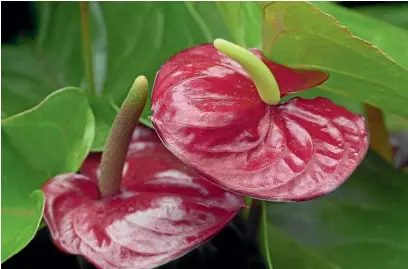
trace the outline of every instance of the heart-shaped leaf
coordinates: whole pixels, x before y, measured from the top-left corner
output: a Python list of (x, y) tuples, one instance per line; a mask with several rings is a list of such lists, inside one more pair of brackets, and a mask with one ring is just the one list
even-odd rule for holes
[(186, 253), (216, 233), (233, 218), (243, 205), (242, 198), (223, 190), (200, 177), (174, 157), (163, 145), (153, 130), (139, 126), (134, 133), (124, 168), (121, 189), (119, 194), (101, 199), (98, 188), (100, 154), (91, 154), (81, 168), (81, 174), (67, 174), (56, 176), (43, 187), (46, 197), (45, 212), (44, 216), (56, 245), (61, 249), (69, 253), (82, 255), (99, 268), (152, 268), (174, 259)]
[(341, 188), (326, 196), (309, 202), (286, 204), (268, 204), (268, 224), (267, 233), (269, 248), (274, 269), (301, 268), (334, 269), (346, 268), (351, 269), (371, 268), (376, 269), (397, 269), (404, 268), (408, 262), (408, 232), (406, 228), (408, 221), (407, 209), (408, 205), (408, 185), (407, 174), (395, 169), (374, 152), (369, 152), (364, 160), (345, 184)]
[[(212, 44), (206, 44), (183, 51), (172, 58), (159, 70), (153, 90), (152, 119), (155, 128), (165, 145), (179, 158), (220, 186), (237, 193), (261, 199), (286, 201), (311, 199), (324, 194), (334, 189), (346, 179), (364, 157), (368, 144), (367, 134), (363, 118), (352, 113), (324, 98), (309, 100), (296, 98), (280, 105), (267, 105), (261, 100), (254, 84), (249, 76), (238, 64), (216, 50)], [(263, 58), (258, 50), (251, 51), (264, 61), (276, 78), (282, 95), (303, 90), (317, 85), (328, 78), (325, 74), (317, 71), (295, 70), (280, 65)]]
[(77, 170), (87, 154), (92, 143), (94, 131), (94, 119), (84, 94), (77, 88), (65, 88), (53, 93), (37, 106), (29, 110), (6, 119), (2, 121), (2, 244), (2, 253), (1, 258), (2, 262), (15, 254), (27, 244), (33, 237), (41, 220), (44, 201), (44, 196), (40, 189), (44, 182), (54, 175), (65, 172), (73, 172)]

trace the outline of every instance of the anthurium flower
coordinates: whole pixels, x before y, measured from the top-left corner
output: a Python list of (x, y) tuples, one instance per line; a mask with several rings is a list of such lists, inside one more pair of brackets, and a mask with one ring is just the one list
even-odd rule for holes
[[(79, 174), (65, 174), (56, 176), (43, 186), (46, 197), (44, 217), (56, 246), (65, 252), (81, 255), (98, 268), (104, 269), (115, 268), (153, 268), (179, 257), (193, 249), (216, 233), (233, 218), (243, 205), (243, 198), (222, 189), (202, 178), (172, 155), (163, 145), (153, 130), (143, 127), (134, 128), (140, 115), (141, 109), (135, 115), (131, 110), (135, 107), (143, 108), (144, 102), (137, 98), (124, 103), (116, 119), (104, 153), (100, 154), (92, 154), (85, 160)], [(147, 90), (147, 83), (144, 77), (138, 82), (143, 84), (144, 100)], [(119, 176), (119, 185), (110, 179)], [(117, 154), (125, 151), (124, 157)], [(117, 176), (111, 171), (120, 171)]]
[(152, 122), (159, 136), (168, 149), (184, 162), (214, 183), (230, 191), (258, 199), (280, 201), (298, 201), (311, 199), (325, 194), (333, 190), (347, 179), (364, 157), (368, 147), (368, 137), (364, 117), (354, 114), (325, 98), (306, 99), (294, 98), (279, 104), (280, 97), (319, 85), (328, 79), (328, 75), (322, 72), (290, 68), (268, 60), (256, 49), (247, 50), (224, 40), (217, 39), (213, 44), (200, 45), (180, 52), (165, 63), (157, 73), (152, 95)]

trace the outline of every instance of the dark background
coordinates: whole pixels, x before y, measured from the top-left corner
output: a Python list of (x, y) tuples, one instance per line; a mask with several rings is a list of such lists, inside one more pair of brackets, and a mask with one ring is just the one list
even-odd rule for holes
[[(242, 236), (243, 230), (243, 225), (240, 219), (235, 219), (232, 224), (228, 226), (219, 234), (198, 249), (191, 252), (182, 258), (163, 266), (161, 269), (174, 269), (178, 268), (189, 269), (200, 269), (209, 268), (213, 269), (222, 268), (247, 269), (264, 269), (261, 256), (257, 252), (256, 248), (248, 245)], [(38, 232), (34, 240), (30, 242), (26, 248), (3, 264), (2, 269), (42, 268), (74, 269), (79, 268), (77, 260), (75, 256), (67, 255), (57, 250), (53, 245), (50, 239), (48, 230), (45, 228)], [(34, 2), (14, 1), (16, 2), (1, 2), (1, 43), (16, 43), (19, 36), (34, 37), (36, 32), (35, 25), (35, 14), (33, 8)], [(341, 5), (351, 8), (370, 5), (385, 5), (396, 4), (399, 2), (376, 2), (362, 1), (360, 2), (337, 2)]]

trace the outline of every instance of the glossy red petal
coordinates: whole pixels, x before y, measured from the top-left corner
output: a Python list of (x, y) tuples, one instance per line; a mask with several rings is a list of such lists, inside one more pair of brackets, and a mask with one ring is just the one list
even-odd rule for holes
[[(170, 59), (160, 70), (156, 78), (153, 95), (153, 99), (160, 97), (167, 88), (172, 86), (176, 83), (201, 76), (206, 77), (214, 77), (218, 78), (227, 74), (231, 82), (234, 77), (239, 80), (240, 88), (248, 88), (248, 85), (253, 85), (252, 81), (240, 65), (223, 54), (217, 51), (212, 44), (205, 44), (182, 51)], [(320, 71), (301, 69), (293, 69), (271, 61), (264, 57), (259, 49), (250, 49), (250, 51), (264, 62), (274, 75), (280, 89), (281, 97), (286, 95), (304, 90), (320, 85), (328, 79), (328, 74)], [(235, 87), (230, 87), (235, 91), (240, 90)]]
[(81, 169), (82, 175), (76, 174), (59, 175), (45, 184), (43, 188), (46, 198), (44, 217), (50, 229), (53, 241), (62, 250), (69, 253), (82, 255), (99, 268), (107, 269), (112, 268), (153, 268), (185, 254), (216, 233), (233, 218), (243, 205), (242, 198), (230, 193), (203, 179), (179, 161), (164, 147), (153, 130), (138, 126), (134, 134), (125, 166), (121, 192), (117, 195), (108, 198), (100, 199), (97, 183), (99, 170), (100, 154), (91, 154)]
[(259, 49), (250, 49), (251, 52), (257, 56), (266, 64), (273, 74), (279, 86), (280, 90), (281, 98), (289, 94), (298, 92), (309, 89), (313, 87), (317, 86), (325, 82), (330, 76), (326, 73), (321, 71), (315, 70), (297, 69), (293, 69), (283, 65), (274, 62), (264, 57)]
[[(154, 85), (152, 105), (153, 114), (151, 118), (157, 132), (164, 143), (177, 157), (216, 184), (233, 192), (260, 199), (280, 201), (298, 201), (311, 199), (330, 192), (346, 180), (365, 155), (368, 147), (368, 138), (364, 118), (354, 114), (324, 98), (309, 100), (295, 98), (286, 103), (272, 106), (262, 102), (254, 85), (245, 72), (239, 65), (217, 52), (212, 45), (203, 45), (179, 53), (164, 65), (158, 74)], [(292, 71), (287, 68), (275, 64), (274, 74), (292, 74), (287, 76), (276, 75), (281, 90), (288, 92), (310, 84), (297, 84), (288, 88), (281, 87), (304, 79), (295, 75), (302, 71)]]

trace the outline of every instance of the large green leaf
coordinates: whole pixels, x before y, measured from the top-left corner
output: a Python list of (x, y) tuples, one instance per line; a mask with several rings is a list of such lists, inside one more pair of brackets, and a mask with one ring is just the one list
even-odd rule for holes
[(369, 152), (366, 158), (345, 184), (329, 195), (307, 202), (287, 204), (268, 204), (268, 241), (273, 263), (275, 269), (307, 268), (331, 269), (336, 268), (359, 269), (363, 268), (378, 269), (397, 269), (404, 268), (408, 262), (408, 232), (406, 228), (408, 223), (408, 176), (401, 171), (396, 170), (375, 153)]
[(255, 3), (250, 1), (236, 1), (226, 2), (220, 1), (215, 3), (219, 10), (222, 15), (235, 43), (243, 47), (248, 48), (260, 48), (262, 40), (262, 30), (261, 26), (262, 18), (262, 14)]
[(315, 2), (314, 5), (324, 12), (334, 17), (342, 25), (348, 28), (352, 33), (352, 34), (369, 42), (374, 46), (380, 49), (393, 59), (393, 60), (408, 69), (408, 50), (406, 44), (408, 41), (408, 31), (366, 15), (360, 13), (360, 12), (345, 8), (331, 2)]
[[(330, 2), (315, 2), (314, 4), (325, 12), (333, 16), (343, 25), (350, 29), (353, 34), (370, 42), (374, 45), (382, 50), (390, 56), (398, 63), (408, 69), (408, 50), (404, 42), (401, 42), (400, 37), (407, 36), (407, 32), (392, 26), (388, 25), (381, 21), (365, 16), (358, 12), (342, 7)], [(390, 23), (400, 26), (405, 25), (408, 29), (408, 5), (403, 3), (401, 4), (368, 6), (357, 10), (362, 11)], [(384, 113), (385, 121), (387, 126), (390, 131), (399, 131), (408, 129), (408, 117), (404, 117), (393, 113)], [(341, 99), (336, 96), (332, 96), (334, 100), (352, 110), (358, 107), (357, 102), (349, 101)]]
[(1, 261), (3, 262), (23, 248), (33, 237), (41, 220), (44, 201), (44, 196), (40, 189), (43, 184), (54, 175), (66, 172), (76, 172), (87, 155), (92, 143), (94, 134), (94, 118), (84, 94), (78, 88), (65, 88), (51, 94), (45, 100), (35, 107), (2, 121), (2, 182), (1, 195), (2, 209), (1, 214), (2, 220)]
[[(294, 67), (316, 69), (330, 73), (330, 79), (319, 88), (379, 107), (388, 112), (408, 116), (408, 92), (405, 87), (408, 83), (408, 71), (377, 48), (353, 35), (343, 27), (332, 17), (324, 13), (311, 4), (304, 2), (276, 2), (266, 5), (264, 10), (263, 51), (268, 57), (281, 63)], [(399, 37), (385, 41), (376, 40), (375, 44), (380, 44), (383, 49), (387, 48), (387, 53), (403, 53), (403, 44), (408, 43), (408, 32), (388, 24), (376, 21), (376, 31), (388, 36), (391, 32)]]
[[(206, 42), (212, 42), (214, 38), (221, 37), (230, 39), (230, 35), (215, 4), (210, 2), (129, 2), (121, 4), (114, 2), (106, 2), (101, 4), (107, 28), (108, 44), (108, 72), (104, 92), (112, 95), (117, 103), (121, 102), (127, 94), (127, 90), (130, 84), (136, 76), (142, 74), (146, 75), (151, 85), (160, 66), (172, 56), (183, 49)], [(150, 113), (150, 100), (142, 116), (146, 121)]]
[[(399, 42), (401, 30), (387, 25), (379, 21), (360, 14), (355, 11), (341, 7), (331, 2), (314, 2), (314, 4), (336, 18), (341, 24), (347, 26), (355, 35), (375, 44), (379, 48), (385, 51), (389, 55), (395, 56), (395, 61), (408, 68), (408, 51), (404, 43)], [(370, 14), (378, 18), (402, 27), (405, 21), (405, 27), (408, 27), (408, 5), (403, 3), (402, 4), (382, 5), (378, 5), (359, 8), (358, 11)], [(317, 88), (302, 92), (296, 95), (306, 98), (313, 98), (319, 96), (324, 96), (330, 98), (336, 103), (343, 106), (356, 113), (364, 114), (363, 105), (356, 100)], [(408, 118), (392, 113), (385, 113), (384, 115), (387, 127), (391, 131), (399, 131), (408, 129)]]
[[(86, 81), (84, 73), (84, 64), (82, 48), (81, 22), (80, 15), (80, 7), (78, 2), (66, 3), (39, 2), (36, 5), (38, 21), (38, 35), (35, 41), (35, 50), (43, 55), (43, 60), (48, 66), (54, 70), (55, 79), (57, 79), (62, 86), (76, 86), (86, 90), (89, 86)], [(89, 21), (92, 32), (91, 45), (94, 52), (92, 56), (93, 64), (95, 68), (94, 77), (96, 91), (100, 93), (102, 89), (106, 66), (106, 38), (105, 27), (100, 8), (98, 2), (90, 2), (89, 7)]]

